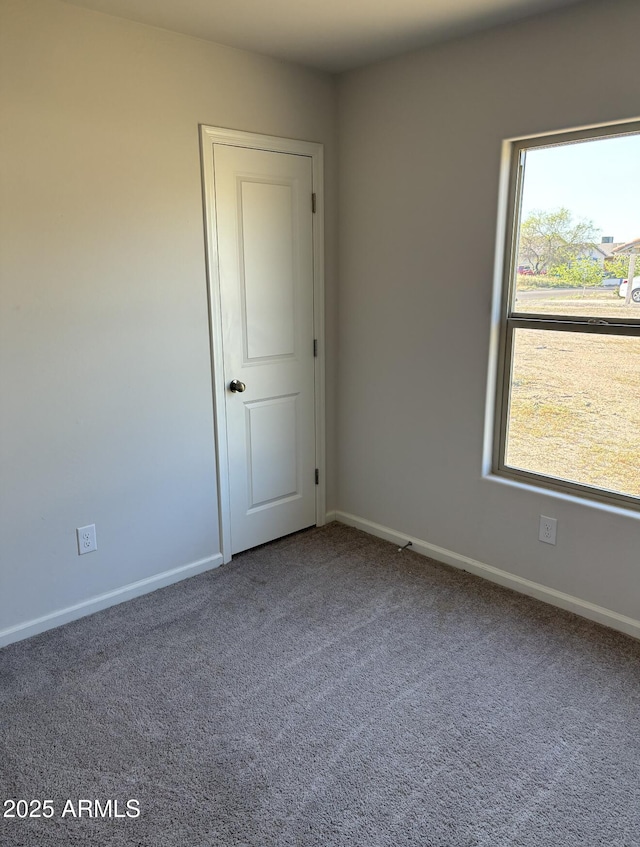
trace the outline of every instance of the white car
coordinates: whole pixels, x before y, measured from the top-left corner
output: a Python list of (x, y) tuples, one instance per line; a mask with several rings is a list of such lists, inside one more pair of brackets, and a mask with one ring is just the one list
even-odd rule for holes
[[(631, 298), (635, 303), (640, 303), (640, 276), (635, 276), (633, 280)], [(625, 298), (627, 294), (628, 280), (624, 279), (621, 283), (619, 289), (619, 296)]]

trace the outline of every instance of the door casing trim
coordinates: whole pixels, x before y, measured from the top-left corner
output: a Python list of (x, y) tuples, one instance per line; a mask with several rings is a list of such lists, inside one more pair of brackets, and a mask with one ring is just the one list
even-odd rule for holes
[(314, 360), (315, 408), (315, 439), (316, 467), (319, 472), (319, 481), (316, 487), (316, 524), (320, 526), (326, 524), (325, 372), (324, 243), (324, 149), (321, 143), (283, 138), (205, 125), (200, 125), (200, 135), (209, 323), (214, 425), (214, 441), (216, 453), (218, 512), (220, 547), (224, 563), (228, 563), (232, 557), (226, 410), (226, 390), (223, 365), (222, 318), (216, 220), (213, 145), (218, 144), (306, 156), (312, 160), (312, 190), (316, 196), (316, 213), (312, 216), (314, 336), (318, 341), (318, 353)]

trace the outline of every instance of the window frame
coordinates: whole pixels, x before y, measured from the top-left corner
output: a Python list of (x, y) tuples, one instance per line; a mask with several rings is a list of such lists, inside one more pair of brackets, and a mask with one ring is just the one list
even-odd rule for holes
[[(518, 247), (524, 175), (522, 152), (542, 147), (558, 146), (582, 140), (596, 140), (640, 133), (640, 121), (634, 120), (590, 128), (515, 139), (510, 142), (509, 169), (505, 218), (501, 292), (500, 297), (500, 323), (493, 431), (492, 472), (501, 477), (541, 488), (640, 511), (640, 497), (633, 496), (510, 466), (505, 461), (507, 442), (514, 340), (516, 329), (547, 330), (640, 337), (640, 317), (607, 321), (597, 317), (516, 312), (512, 307), (515, 302), (515, 287), (517, 283)], [(640, 274), (640, 257), (637, 268)]]

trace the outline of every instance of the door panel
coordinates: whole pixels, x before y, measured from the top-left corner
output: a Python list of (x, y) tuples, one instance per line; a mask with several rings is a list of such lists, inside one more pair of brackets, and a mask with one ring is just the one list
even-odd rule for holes
[(247, 415), (248, 463), (250, 494), (248, 505), (250, 509), (287, 498), (300, 496), (299, 461), (297, 446), (297, 412), (296, 405), (297, 395), (285, 397), (272, 398), (245, 404)]
[(291, 185), (253, 182), (246, 179), (241, 181), (241, 232), (243, 275), (241, 286), (244, 303), (244, 321), (246, 360), (294, 354), (295, 340), (295, 285), (296, 263), (293, 220), (294, 202)]
[(225, 378), (226, 387), (236, 378), (246, 385), (243, 393), (226, 392), (226, 409), (230, 488), (231, 546), (234, 553), (315, 524), (315, 408), (313, 344), (313, 256), (311, 208), (312, 170), (310, 157), (214, 144), (215, 195)]

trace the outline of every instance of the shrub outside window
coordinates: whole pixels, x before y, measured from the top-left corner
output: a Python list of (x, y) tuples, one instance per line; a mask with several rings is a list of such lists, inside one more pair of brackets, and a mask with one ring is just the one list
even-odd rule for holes
[(517, 141), (512, 144), (503, 297), (494, 459), (494, 471), (509, 478), (640, 509), (640, 122), (623, 124)]

